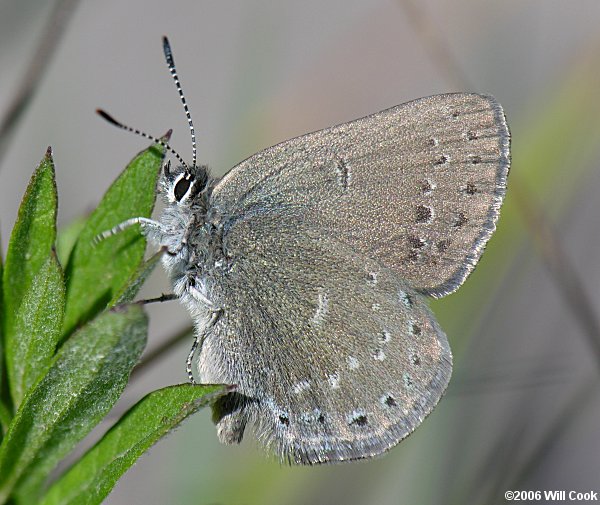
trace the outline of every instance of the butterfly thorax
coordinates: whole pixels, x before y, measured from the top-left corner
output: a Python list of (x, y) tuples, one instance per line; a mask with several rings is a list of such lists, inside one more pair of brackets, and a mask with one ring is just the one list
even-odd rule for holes
[[(166, 206), (160, 218), (162, 235), (157, 242), (166, 249), (162, 262), (172, 282), (175, 293), (187, 306), (199, 303), (211, 306), (211, 292), (206, 273), (213, 271), (222, 259), (221, 230), (207, 219), (210, 196), (215, 183), (207, 174), (206, 167), (196, 167), (193, 171), (174, 173), (166, 172), (161, 183), (161, 187)], [(184, 184), (184, 191), (179, 187)]]

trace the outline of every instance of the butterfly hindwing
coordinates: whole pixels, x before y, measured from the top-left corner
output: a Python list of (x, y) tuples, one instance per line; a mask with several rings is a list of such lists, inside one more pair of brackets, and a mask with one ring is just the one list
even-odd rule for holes
[(253, 421), (261, 438), (283, 458), (299, 463), (318, 463), (361, 458), (381, 453), (409, 434), (431, 410), (443, 393), (451, 373), (451, 355), (445, 336), (436, 323), (423, 298), (392, 271), (311, 229), (297, 233), (297, 216), (292, 213), (261, 214), (239, 222), (232, 228), (222, 246), (230, 262), (206, 281), (214, 287), (213, 296), (223, 311), (204, 343), (200, 364), (203, 381), (237, 384), (235, 396), (241, 400), (219, 416), (222, 441), (240, 441), (246, 422)]

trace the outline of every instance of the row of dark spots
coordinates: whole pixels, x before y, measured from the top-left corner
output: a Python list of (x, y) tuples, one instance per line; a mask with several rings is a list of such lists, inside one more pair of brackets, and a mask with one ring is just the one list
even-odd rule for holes
[[(357, 414), (347, 423), (351, 426), (366, 426), (368, 423), (367, 415), (363, 414)], [(286, 426), (289, 426), (290, 422), (288, 415), (283, 414), (279, 415), (279, 419), (280, 423)], [(395, 400), (390, 396), (386, 399), (386, 403), (389, 406), (396, 405)], [(317, 419), (320, 424), (325, 424), (325, 416), (321, 413)]]
[[(416, 249), (421, 249), (427, 244), (424, 240), (418, 237), (413, 235), (408, 235), (407, 239), (411, 248)], [(449, 248), (450, 242), (448, 239), (444, 239), (437, 242), (436, 243), (437, 250), (441, 253), (444, 253)], [(460, 226), (461, 221), (463, 221), (463, 218), (466, 219), (463, 213), (458, 215), (455, 226)]]
[[(420, 205), (416, 207), (415, 218), (417, 223), (426, 223), (431, 221), (432, 217), (432, 211), (428, 206)], [(417, 248), (417, 249), (422, 247), (426, 244), (423, 240), (415, 236), (409, 236), (408, 240), (412, 248)], [(462, 212), (458, 212), (455, 221), (453, 225), (455, 227), (461, 227), (468, 222), (466, 215)]]
[[(441, 154), (443, 155), (438, 156), (433, 162), (434, 165), (438, 166), (443, 165), (449, 162), (449, 158), (445, 155)], [(477, 165), (482, 163), (483, 161), (482, 157), (479, 155), (469, 155), (468, 160), (469, 158), (469, 162), (473, 165)]]
[[(469, 110), (467, 111), (466, 115), (470, 115), (477, 114), (483, 112), (489, 112), (489, 108), (488, 107), (484, 107), (479, 109)], [(452, 119), (455, 119), (459, 117), (462, 113), (463, 112), (459, 109), (454, 109), (451, 113), (450, 115)]]
[[(439, 166), (446, 164), (450, 160), (447, 156), (442, 154), (433, 161), (434, 165)], [(472, 182), (468, 182), (464, 191), (467, 195), (473, 195), (478, 191)], [(428, 180), (421, 183), (421, 189), (424, 195), (430, 193), (432, 189)], [(466, 138), (469, 140), (475, 140), (479, 138), (476, 132), (470, 130), (466, 132)], [(477, 155), (472, 155), (470, 158), (470, 162), (474, 165), (480, 164), (482, 160), (481, 156)], [(438, 140), (434, 138), (429, 138), (429, 144), (432, 148), (438, 145)], [(451, 114), (451, 118), (456, 118), (461, 114), (457, 111), (453, 111)]]
[[(477, 133), (471, 130), (468, 130), (465, 135), (466, 139), (470, 141), (475, 140), (477, 140), (479, 137)], [(433, 137), (428, 140), (428, 143), (429, 147), (436, 147), (439, 143), (438, 139), (437, 139)], [(456, 111), (452, 113), (452, 118), (456, 119), (459, 115), (460, 114)]]
[[(438, 253), (443, 254), (447, 251), (450, 245), (450, 241), (445, 239), (436, 242), (436, 246)], [(414, 247), (410, 250), (405, 258), (409, 261), (416, 261), (420, 258), (419, 247)], [(457, 227), (461, 226), (461, 222), (457, 220), (453, 226)]]
[[(368, 425), (368, 419), (367, 415), (363, 414), (358, 414), (348, 422), (349, 426), (354, 426), (363, 427)], [(388, 395), (384, 401), (385, 405), (389, 407), (397, 407), (397, 402), (392, 395)], [(282, 425), (289, 426), (290, 421), (288, 416), (284, 415), (280, 415), (279, 419)], [(412, 380), (408, 376), (404, 376), (404, 380), (407, 385), (412, 385)], [(324, 416), (321, 414), (318, 419), (318, 420), (322, 425), (325, 420)]]
[[(280, 415), (279, 416), (279, 420), (281, 424), (285, 426), (289, 426), (290, 422), (289, 417), (287, 414), (282, 414)], [(317, 418), (317, 421), (321, 424), (325, 424), (325, 416), (321, 412)]]
[[(356, 415), (348, 422), (349, 426), (354, 426), (363, 427), (368, 425), (368, 418), (366, 414), (361, 413)], [(396, 399), (390, 394), (388, 394), (383, 402), (387, 407), (396, 407), (397, 403)], [(279, 415), (279, 420), (281, 424), (287, 427), (290, 423), (289, 416), (285, 414)], [(324, 424), (325, 418), (323, 414), (320, 414), (317, 420), (320, 424)], [(408, 377), (408, 383), (412, 385), (412, 381)], [(407, 374), (404, 378), (405, 383), (407, 383)]]
[[(415, 210), (415, 218), (417, 223), (426, 223), (431, 221), (433, 214), (431, 208), (423, 205), (418, 205)], [(455, 220), (453, 224), (454, 227), (461, 227), (466, 224), (468, 220), (466, 216), (463, 212), (458, 212)], [(425, 242), (421, 239), (415, 236), (409, 236), (408, 240), (412, 248), (420, 248), (424, 246)], [(448, 244), (442, 244), (442, 248), (443, 247)]]
[[(433, 190), (432, 184), (429, 180), (425, 179), (426, 180), (419, 181), (418, 186), (421, 191), (422, 195), (429, 195)], [(475, 195), (478, 191), (476, 186), (472, 181), (468, 181), (465, 186), (461, 188), (462, 192), (469, 196)]]
[[(408, 235), (407, 240), (409, 245), (412, 250), (408, 253), (407, 259), (411, 261), (416, 261), (419, 257), (418, 251), (424, 248), (427, 244), (424, 240), (418, 237), (413, 235)], [(444, 239), (436, 242), (435, 244), (438, 252), (442, 253), (446, 252), (450, 244), (450, 240)]]
[[(415, 209), (415, 221), (418, 223), (427, 223), (431, 221), (433, 214), (431, 208), (424, 205), (418, 205)], [(424, 240), (417, 236), (413, 235), (409, 235), (407, 239), (410, 246), (414, 251), (422, 248), (427, 244)], [(465, 225), (468, 221), (468, 220), (464, 212), (458, 212), (453, 223), (453, 228), (459, 228)], [(442, 253), (446, 251), (450, 244), (449, 240), (445, 239), (437, 242), (436, 244), (438, 251)], [(478, 192), (473, 183), (467, 183), (466, 187), (462, 190), (468, 195), (472, 195)]]
[[(366, 414), (358, 413), (347, 423), (351, 426), (357, 426), (362, 427), (368, 425), (368, 419)], [(387, 394), (383, 402), (386, 406), (392, 408), (398, 405), (396, 400), (391, 394)]]
[[(418, 205), (415, 210), (415, 218), (417, 223), (427, 223), (431, 221), (433, 214), (431, 208), (423, 205)], [(410, 246), (414, 249), (421, 249), (425, 244), (423, 240), (415, 236), (409, 236), (408, 239)], [(468, 220), (466, 216), (463, 212), (458, 212), (453, 225), (456, 228), (462, 227)], [(447, 241), (441, 241), (437, 244), (439, 249), (447, 249), (448, 243)]]

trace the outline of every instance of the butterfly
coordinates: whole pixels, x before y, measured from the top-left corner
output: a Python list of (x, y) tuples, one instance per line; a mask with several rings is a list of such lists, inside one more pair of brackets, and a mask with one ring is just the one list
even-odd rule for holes
[(166, 249), (162, 261), (177, 296), (192, 315), (197, 334), (186, 365), (189, 378), (194, 383), (194, 367), (202, 382), (234, 384), (237, 389), (216, 402), (212, 409), (219, 439), (225, 443), (240, 443), (247, 426), (253, 423), (257, 437), (283, 460), (297, 464), (318, 464), (369, 458), (385, 452), (411, 433), (436, 406), (450, 379), (453, 359), (447, 339), (428, 307), (426, 297), (442, 297), (457, 290), (475, 266), (495, 228), (505, 194), (510, 162), (510, 134), (502, 108), (493, 97), (471, 93), (443, 94), (415, 100), (360, 119), (291, 139), (259, 152), (238, 164), (220, 179), (213, 177), (207, 166), (197, 164), (194, 128), (176, 70), (171, 48), (165, 36), (162, 49), (180, 95), (192, 134), (193, 160), (189, 165), (165, 142), (120, 123), (105, 112), (98, 112), (111, 123), (160, 143), (178, 159), (178, 165), (164, 164), (158, 190), (166, 205), (160, 219), (133, 218), (106, 233), (111, 234), (136, 223), (151, 242)]

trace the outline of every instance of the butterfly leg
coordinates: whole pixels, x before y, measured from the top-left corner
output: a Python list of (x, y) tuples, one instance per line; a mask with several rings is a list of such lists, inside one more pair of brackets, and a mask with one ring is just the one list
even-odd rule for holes
[(134, 225), (139, 224), (141, 227), (143, 232), (151, 241), (159, 243), (160, 242), (160, 238), (164, 233), (164, 227), (160, 222), (150, 219), (142, 217), (135, 217), (122, 222), (112, 228), (101, 233), (94, 238), (94, 245), (108, 238), (117, 234)]
[(163, 293), (161, 296), (153, 298), (145, 299), (139, 301), (137, 302), (144, 305), (152, 303), (160, 303), (168, 301), (175, 300), (179, 298), (178, 296), (172, 293), (166, 294)]
[(192, 367), (193, 358), (199, 343), (198, 335), (196, 335), (189, 354), (186, 361), (186, 369), (190, 383), (196, 384), (193, 374)]
[(167, 253), (172, 256), (177, 256), (188, 244), (189, 239), (193, 232), (196, 227), (196, 217), (193, 213), (186, 225), (185, 230), (181, 239), (177, 245), (173, 250), (169, 249)]
[(213, 310), (208, 324), (204, 325), (201, 331), (201, 335), (196, 334), (195, 338), (190, 351), (187, 358), (186, 363), (186, 369), (190, 383), (197, 384), (197, 383), (193, 375), (193, 371), (192, 369), (194, 356), (199, 346), (201, 348), (203, 343), (210, 328), (215, 324), (219, 317), (221, 312), (220, 310)]

